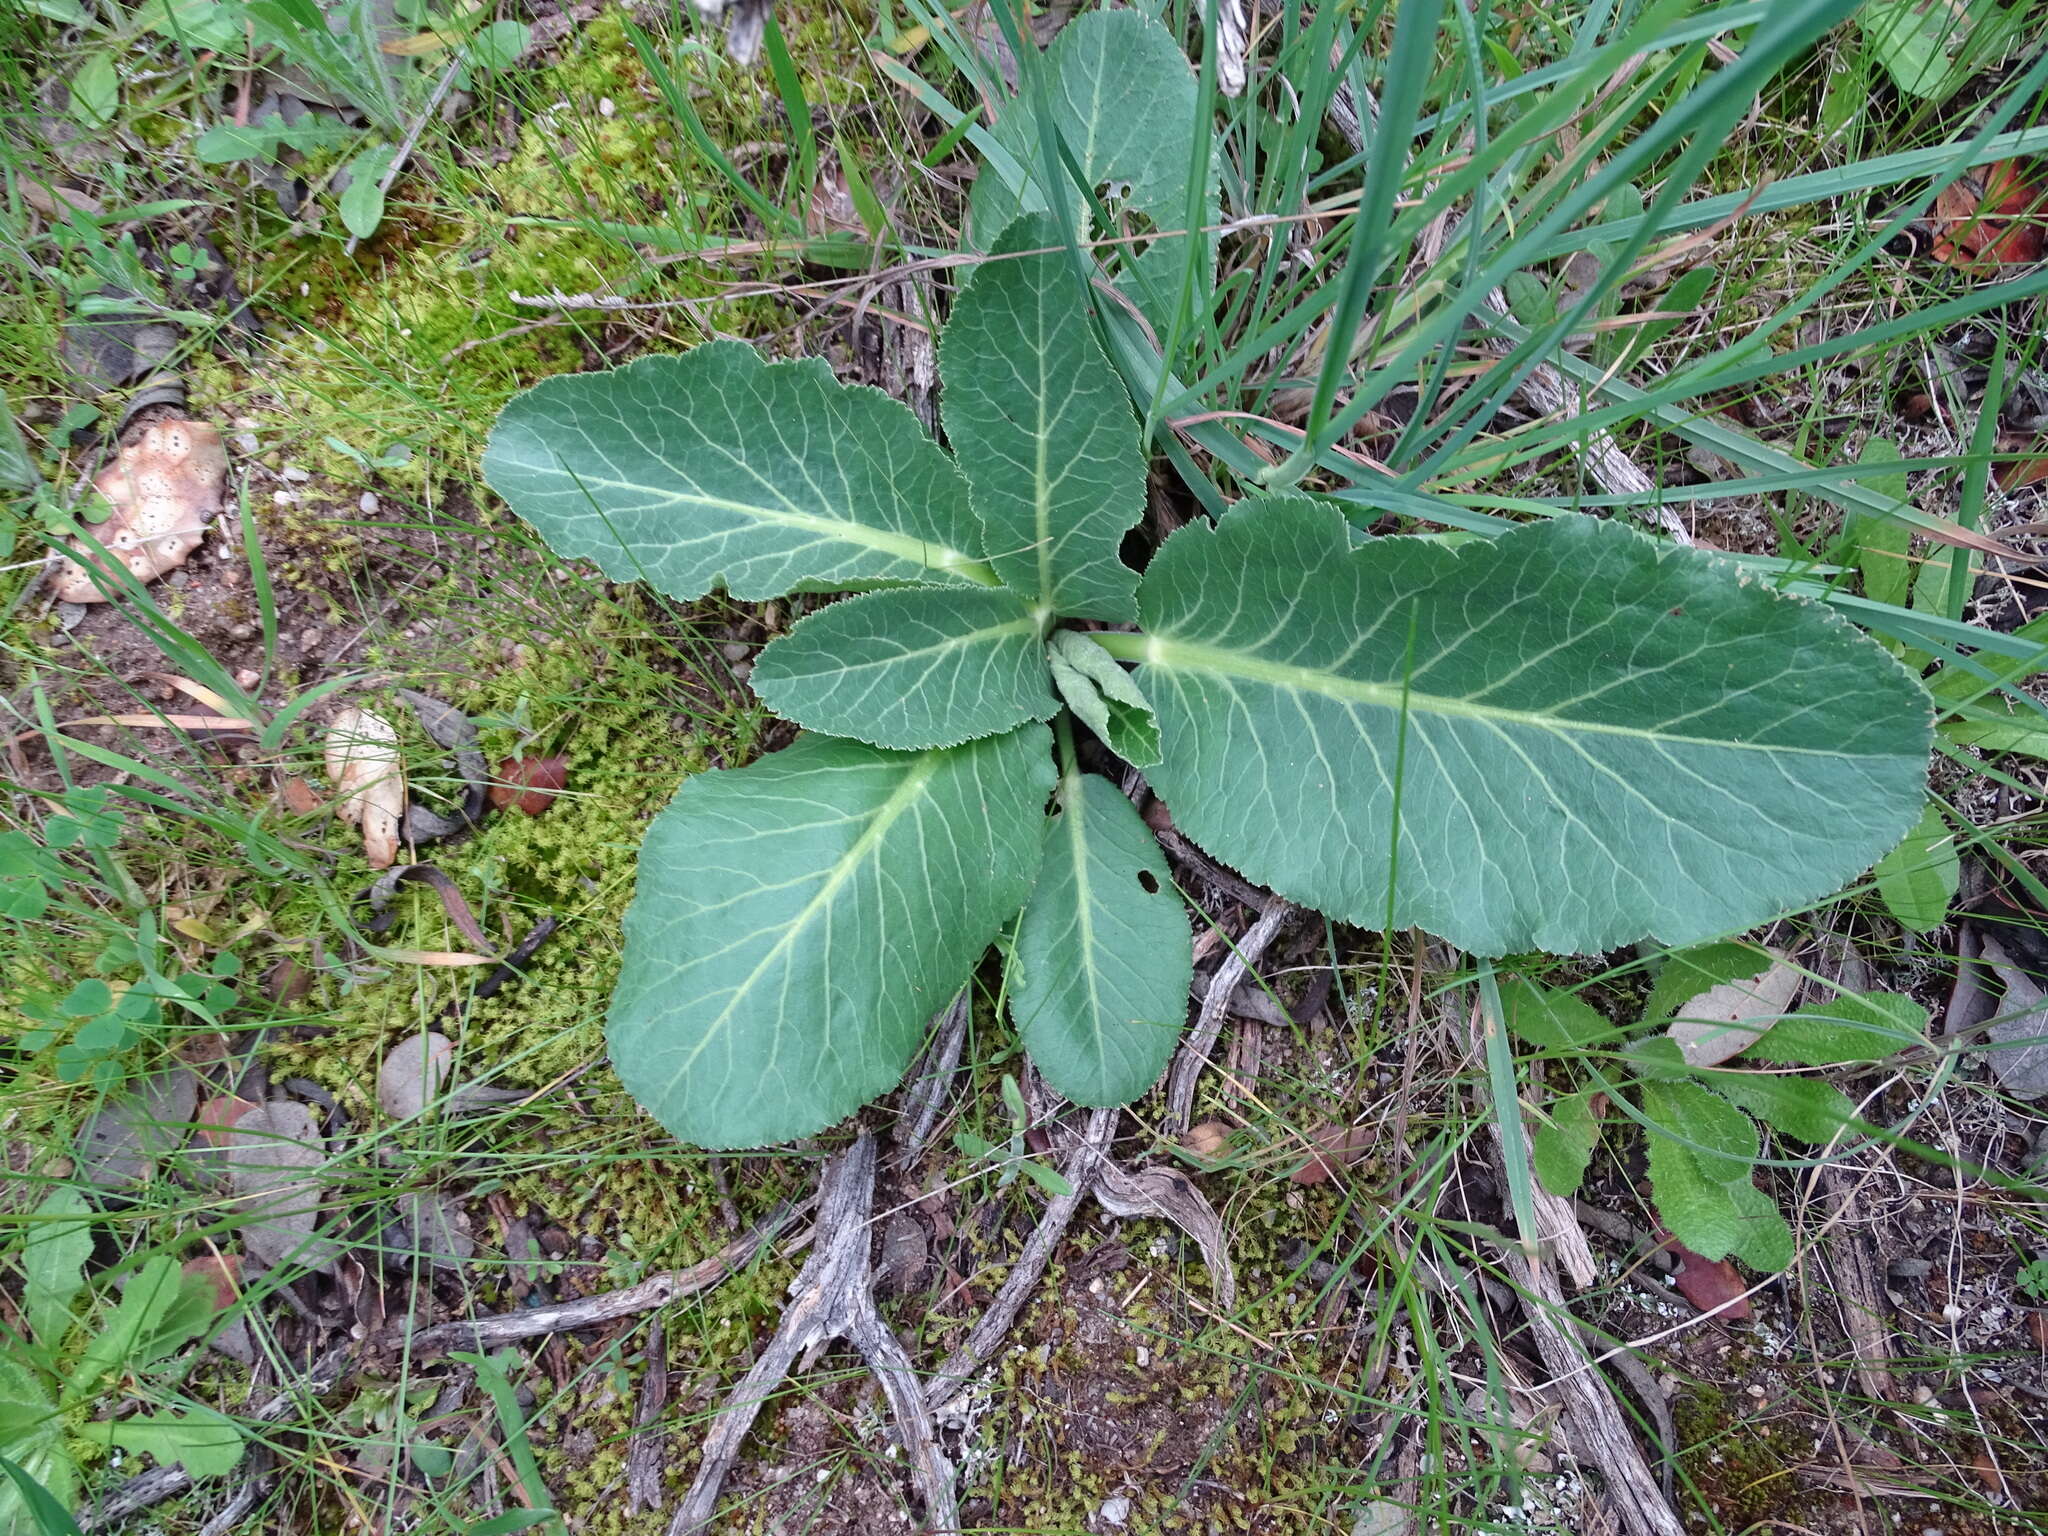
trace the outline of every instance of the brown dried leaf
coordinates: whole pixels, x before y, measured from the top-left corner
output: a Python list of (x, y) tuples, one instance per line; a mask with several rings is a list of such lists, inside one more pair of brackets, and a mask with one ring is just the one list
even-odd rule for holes
[(325, 755), (328, 774), (342, 796), (336, 808), (344, 820), (361, 828), (366, 857), (372, 868), (386, 868), (395, 862), (406, 801), (406, 790), (396, 731), (388, 721), (368, 710), (346, 706), (338, 712), (327, 736)]
[(566, 785), (567, 761), (565, 756), (538, 757), (530, 755), (516, 758), (508, 757), (500, 762), (488, 791), (489, 802), (494, 809), (514, 809), (527, 816), (537, 816), (550, 805)]
[(1327, 1125), (1310, 1134), (1309, 1141), (1316, 1150), (1309, 1160), (1291, 1175), (1293, 1183), (1305, 1185), (1318, 1184), (1334, 1177), (1345, 1168), (1357, 1162), (1377, 1139), (1372, 1127)]
[[(182, 565), (200, 543), (205, 526), (220, 508), (228, 463), (219, 433), (209, 424), (172, 418), (148, 427), (137, 440), (120, 449), (115, 461), (95, 479), (95, 486), (113, 508), (113, 514), (93, 530), (93, 536), (139, 580), (146, 583)], [(111, 600), (113, 583), (82, 541), (73, 541), (78, 558), (63, 562), (52, 575), (55, 594), (61, 602), (96, 603)]]
[(1709, 1068), (1733, 1058), (1754, 1043), (1790, 1009), (1803, 977), (1782, 952), (1771, 950), (1772, 963), (1754, 976), (1722, 984), (1700, 993), (1679, 1008), (1667, 1034), (1678, 1043), (1688, 1065)]
[(311, 815), (322, 811), (326, 806), (326, 802), (319, 792), (303, 779), (294, 776), (284, 779), (280, 786), (280, 797), (286, 808), (296, 815)]
[(1668, 1246), (1680, 1263), (1674, 1281), (1682, 1294), (1702, 1313), (1713, 1312), (1717, 1306), (1724, 1309), (1714, 1314), (1721, 1319), (1734, 1321), (1749, 1320), (1753, 1314), (1751, 1304), (1743, 1294), (1748, 1288), (1730, 1262), (1706, 1260), (1672, 1238)]

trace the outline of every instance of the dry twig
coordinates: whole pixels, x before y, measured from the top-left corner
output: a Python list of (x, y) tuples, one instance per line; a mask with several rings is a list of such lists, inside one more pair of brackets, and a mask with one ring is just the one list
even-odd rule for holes
[(710, 1530), (719, 1492), (761, 1407), (805, 1352), (834, 1338), (845, 1338), (856, 1346), (887, 1397), (926, 1509), (927, 1529), (944, 1533), (957, 1528), (951, 1468), (939, 1449), (929, 1411), (907, 1355), (880, 1314), (873, 1293), (870, 1219), (876, 1167), (875, 1139), (866, 1131), (829, 1166), (823, 1180), (811, 1254), (792, 1289), (793, 1299), (778, 1330), (745, 1377), (730, 1393), (706, 1441), (698, 1474), (669, 1527), (669, 1536), (692, 1536)]
[(1174, 1133), (1185, 1129), (1190, 1121), (1196, 1083), (1214, 1048), (1232, 998), (1242, 981), (1260, 961), (1296, 908), (1282, 897), (1267, 896), (1261, 915), (1221, 963), (1204, 998), (1196, 1023), (1177, 1055), (1170, 1072), (1165, 1126)]
[(962, 1343), (939, 1368), (925, 1386), (926, 1401), (936, 1406), (949, 1401), (963, 1383), (994, 1354), (1043, 1272), (1053, 1250), (1089, 1192), (1110, 1142), (1119, 1111), (1111, 1107), (1090, 1110), (1085, 1126), (1061, 1170), (1072, 1192), (1053, 1197), (993, 1302)]

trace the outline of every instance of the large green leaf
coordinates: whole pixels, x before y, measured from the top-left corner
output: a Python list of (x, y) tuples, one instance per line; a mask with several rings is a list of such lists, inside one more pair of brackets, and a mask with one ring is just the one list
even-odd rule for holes
[[(20, 1468), (61, 1510), (70, 1508), (78, 1480), (77, 1468), (65, 1445), (65, 1420), (51, 1400), (40, 1376), (18, 1352), (0, 1349), (0, 1457)], [(13, 1478), (0, 1479), (0, 1534), (37, 1530), (29, 1500)]]
[(1095, 1106), (1129, 1102), (1148, 1090), (1166, 1067), (1185, 1022), (1192, 974), (1192, 945), (1186, 912), (1152, 834), (1127, 798), (1104, 778), (1070, 769), (1062, 781), (1058, 808), (1046, 821), (1044, 858), (1036, 887), (1019, 923), (1008, 983), (1012, 1015), (1032, 1059), (1053, 1087), (1076, 1103)]
[(866, 594), (837, 603), (805, 618), (761, 652), (751, 675), (752, 685), (769, 708), (809, 728), (895, 750), (940, 747), (999, 733), (1055, 712), (1040, 622), (1029, 601), (1006, 589), (915, 588)]
[(1418, 925), (1478, 953), (1600, 951), (1647, 936), (1682, 944), (1744, 927), (1832, 892), (1899, 840), (1920, 810), (1932, 722), (1926, 694), (1890, 656), (1824, 609), (1602, 520), (1573, 515), (1459, 547), (1393, 536), (1354, 546), (1341, 513), (1303, 497), (1251, 502), (1216, 525), (1183, 528), (1155, 556), (1140, 591), (1146, 635), (1097, 637), (1114, 654), (1142, 661), (1139, 682), (1161, 721), (1163, 761), (1150, 775), (1181, 827), (1215, 855), (1291, 898), (1368, 927)]
[(1855, 1105), (1831, 1085), (1815, 1078), (1746, 1071), (1712, 1071), (1702, 1080), (1717, 1093), (1739, 1107), (1754, 1114), (1780, 1132), (1814, 1144), (1825, 1144), (1845, 1129), (1856, 1125)]
[(1144, 512), (1144, 466), (1129, 398), (1088, 327), (1088, 295), (1064, 251), (1041, 251), (1059, 241), (1048, 219), (1031, 216), (1010, 227), (969, 283), (940, 339), (944, 425), (984, 526), (989, 562), (1008, 586), (1045, 604), (1050, 614), (1115, 622), (1135, 620), (1137, 576), (1117, 558), (1122, 536)]
[(638, 890), (624, 920), (626, 953), (608, 1019), (612, 1062), (628, 1090), (676, 1135), (714, 1149), (756, 1145), (818, 1132), (895, 1083), (917, 1047), (926, 1018), (957, 992), (975, 961), (1027, 898), (1040, 858), (1040, 826), (1054, 778), (1048, 729), (1037, 724), (963, 746), (915, 754), (885, 752), (846, 740), (811, 735), (745, 768), (704, 773), (688, 780), (652, 826), (641, 850)]
[(716, 341), (678, 356), (650, 356), (614, 371), (549, 378), (508, 404), (495, 425), (482, 464), (488, 483), (564, 557), (588, 557), (615, 579), (644, 578), (671, 597), (688, 600), (721, 586), (737, 598), (768, 598), (799, 589), (832, 590), (867, 584), (995, 580), (980, 560), (981, 536), (962, 479), (907, 409), (874, 389), (840, 384), (820, 360), (764, 363), (750, 347)]

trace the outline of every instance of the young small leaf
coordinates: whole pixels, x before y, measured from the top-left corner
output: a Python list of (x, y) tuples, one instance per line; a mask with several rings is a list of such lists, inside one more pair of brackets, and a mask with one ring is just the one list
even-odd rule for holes
[(1550, 1050), (1569, 1050), (1583, 1047), (1616, 1034), (1613, 1024), (1574, 993), (1541, 986), (1520, 977), (1503, 978), (1499, 987), (1505, 1021), (1510, 1032), (1527, 1044)]
[(189, 1341), (211, 1324), (213, 1309), (209, 1287), (184, 1275), (175, 1259), (160, 1255), (150, 1259), (132, 1276), (98, 1334), (93, 1336), (66, 1380), (63, 1397), (66, 1406), (85, 1401), (101, 1386), (101, 1378), (114, 1371), (151, 1365)]
[(73, 1324), (72, 1301), (85, 1286), (84, 1267), (94, 1248), (89, 1218), (91, 1208), (80, 1190), (65, 1185), (52, 1192), (39, 1206), (21, 1249), (25, 1280), (23, 1307), (32, 1341), (53, 1360)]
[(1476, 953), (1601, 950), (1649, 936), (1690, 944), (1832, 892), (1898, 840), (1920, 810), (1932, 722), (1927, 696), (1891, 657), (1826, 609), (1599, 518), (1568, 515), (1454, 549), (1395, 536), (1355, 542), (1336, 507), (1289, 495), (1247, 501), (1213, 527), (1194, 523), (1174, 533), (1150, 564), (1141, 591), (1144, 635), (1098, 637), (1116, 655), (1142, 660), (1138, 681), (1161, 721), (1162, 761), (1150, 777), (1182, 829), (1214, 855), (1295, 900), (1369, 927), (1418, 925)]
[(1597, 1090), (1586, 1089), (1558, 1098), (1549, 1107), (1550, 1120), (1538, 1124), (1532, 1138), (1532, 1165), (1541, 1184), (1550, 1194), (1569, 1199), (1578, 1192), (1599, 1141), (1602, 1127), (1592, 1105)]
[(1056, 689), (1073, 714), (1120, 757), (1137, 768), (1151, 767), (1159, 761), (1159, 735), (1156, 717), (1128, 672), (1082, 632), (1057, 630), (1048, 642), (1047, 655)]
[(1908, 998), (1894, 994), (1874, 993), (1842, 993), (1829, 1002), (1788, 1015), (1747, 1054), (1752, 1061), (1796, 1065), (1819, 1066), (1877, 1061), (1924, 1041), (1928, 1012)]
[(1044, 855), (1036, 887), (1019, 923), (1008, 978), (1012, 1017), (1033, 1061), (1055, 1089), (1080, 1105), (1128, 1103), (1149, 1089), (1164, 1069), (1185, 1025), (1192, 972), (1192, 946), (1186, 913), (1154, 837), (1130, 802), (1105, 778), (1073, 771), (1062, 780), (1058, 813), (1046, 819)]
[(945, 428), (985, 528), (989, 561), (1006, 585), (1059, 616), (1127, 623), (1135, 619), (1137, 575), (1119, 559), (1120, 539), (1144, 511), (1144, 465), (1129, 397), (1089, 328), (1089, 294), (1063, 249), (1056, 225), (1043, 216), (1028, 216), (1007, 229), (967, 286), (939, 340)]
[(392, 145), (376, 145), (357, 155), (348, 166), (350, 181), (338, 200), (338, 210), (343, 224), (350, 234), (361, 240), (373, 235), (383, 219), (386, 197), (382, 181), (395, 151)]
[(958, 991), (972, 965), (1029, 895), (1041, 854), (1042, 807), (1053, 786), (1050, 732), (1039, 724), (1004, 735), (923, 754), (890, 753), (841, 739), (810, 735), (744, 768), (702, 773), (687, 781), (650, 828), (641, 853), (638, 891), (624, 919), (626, 954), (607, 1023), (613, 1064), (633, 1095), (677, 1136), (710, 1148), (752, 1146), (817, 1132), (894, 1084), (914, 1054), (930, 1014)]
[(1943, 924), (1960, 885), (1960, 860), (1954, 835), (1936, 802), (1929, 800), (1914, 828), (1898, 846), (1878, 862), (1873, 873), (1876, 886), (1888, 910), (1904, 927), (1923, 934)]
[(1736, 1240), (1731, 1250), (1734, 1256), (1753, 1269), (1767, 1273), (1781, 1271), (1792, 1261), (1794, 1246), (1790, 1228), (1774, 1200), (1752, 1183), (1744, 1181), (1727, 1186), (1737, 1227)]
[(243, 1455), (245, 1443), (241, 1430), (231, 1419), (212, 1409), (195, 1404), (178, 1413), (162, 1413), (85, 1425), (83, 1434), (96, 1443), (152, 1454), (160, 1465), (180, 1464), (195, 1478), (221, 1476), (233, 1470)]
[[(1852, 544), (1866, 597), (1904, 608), (1912, 592), (1913, 568), (1910, 557), (1913, 527), (1902, 519), (1851, 511), (1844, 516), (1843, 534)], [(1904, 470), (1889, 474), (1861, 476), (1862, 483), (1871, 491), (1907, 502), (1911, 488)], [(1887, 439), (1874, 437), (1866, 442), (1860, 456), (1861, 463), (1898, 461), (1900, 457), (1897, 445)]]
[(112, 120), (119, 107), (120, 79), (115, 60), (109, 52), (99, 51), (90, 55), (69, 76), (69, 101), (71, 116), (88, 131), (103, 128)]
[(857, 595), (808, 616), (761, 651), (750, 679), (760, 697), (772, 710), (810, 729), (891, 749), (947, 747), (1050, 717), (1058, 707), (1050, 689), (1039, 620), (1024, 598), (1003, 589), (918, 588)]
[(982, 536), (963, 479), (906, 407), (875, 390), (840, 384), (820, 360), (766, 363), (747, 345), (720, 340), (678, 356), (650, 356), (611, 372), (549, 378), (508, 404), (495, 425), (482, 464), (488, 483), (565, 558), (591, 558), (613, 579), (643, 578), (671, 597), (689, 601), (720, 585), (741, 600), (880, 583), (995, 583), (980, 559)]
[(1720, 1184), (1750, 1181), (1761, 1150), (1760, 1139), (1754, 1123), (1732, 1105), (1693, 1082), (1650, 1082), (1639, 1083), (1642, 1110), (1651, 1124), (1650, 1143), (1668, 1139), (1681, 1143), (1703, 1177)]

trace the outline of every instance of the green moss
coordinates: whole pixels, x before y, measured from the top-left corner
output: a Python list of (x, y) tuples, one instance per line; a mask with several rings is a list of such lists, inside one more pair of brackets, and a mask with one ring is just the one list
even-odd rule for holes
[[(330, 435), (373, 457), (401, 439), (415, 450), (411, 465), (380, 472), (392, 488), (425, 494), (449, 458), (467, 468), (503, 400), (537, 379), (616, 354), (608, 315), (531, 308), (518, 297), (590, 293), (706, 303), (663, 310), (664, 345), (683, 346), (711, 333), (756, 334), (779, 326), (780, 312), (765, 300), (723, 301), (710, 268), (689, 262), (652, 267), (644, 250), (600, 232), (604, 225), (646, 231), (639, 246), (659, 252), (662, 241), (748, 237), (737, 202), (691, 146), (628, 38), (624, 8), (609, 8), (570, 35), (560, 62), (518, 78), (516, 100), (503, 103), (501, 121), (520, 125), (498, 154), (456, 158), (445, 144), (425, 149), (395, 187), (384, 224), (351, 257), (332, 236), (283, 245), (259, 279), (267, 304), (295, 323), (278, 349), (293, 386), (285, 406), (295, 462), (354, 479), (360, 467), (324, 444)], [(687, 46), (670, 50), (669, 66), (715, 141), (725, 146), (782, 140), (781, 110), (758, 72), (706, 66), (707, 55)], [(477, 139), (486, 119), (482, 108), (463, 138)]]
[(1674, 1397), (1672, 1406), (1684, 1480), (1696, 1490), (1698, 1498), (1730, 1529), (1741, 1529), (1765, 1521), (1800, 1521), (1827, 1508), (1826, 1496), (1800, 1486), (1791, 1472), (1804, 1458), (1788, 1432), (1783, 1445), (1769, 1420), (1758, 1420), (1751, 1404), (1732, 1393), (1696, 1382)]

